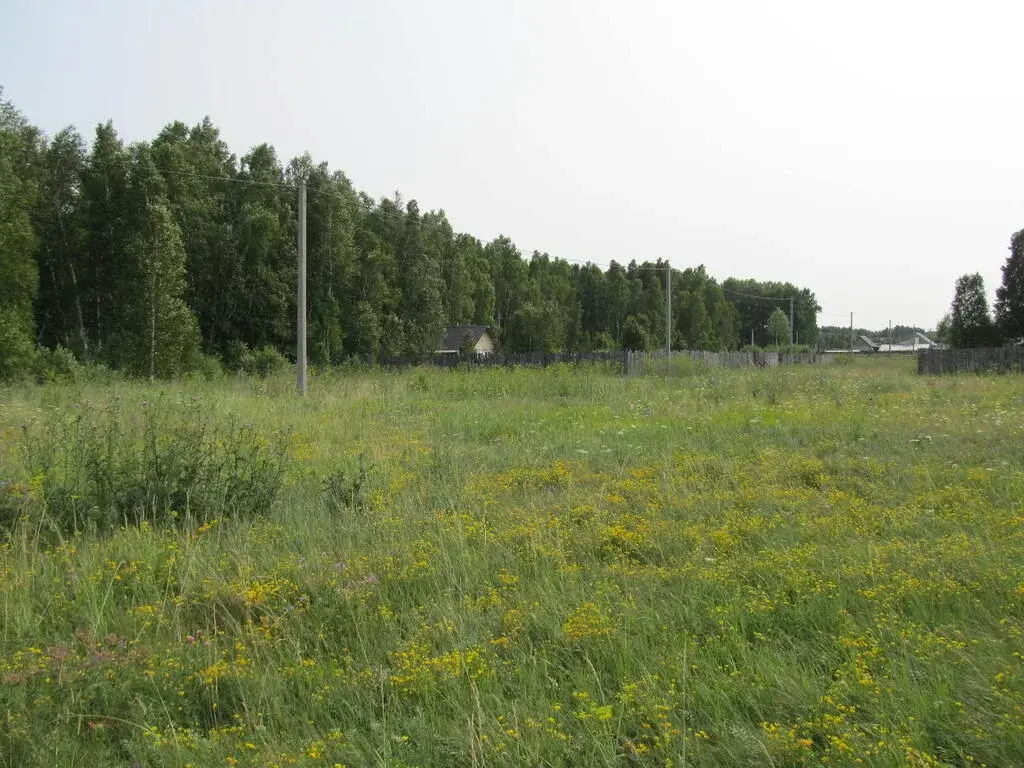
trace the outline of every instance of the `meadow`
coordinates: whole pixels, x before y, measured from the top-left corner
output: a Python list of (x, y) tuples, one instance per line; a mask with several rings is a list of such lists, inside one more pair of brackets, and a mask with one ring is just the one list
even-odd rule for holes
[(291, 376), (157, 384), (110, 381), (7, 386), (0, 395), (0, 766), (949, 766), (1024, 765), (1024, 379), (1018, 376), (917, 377), (912, 359), (738, 371), (681, 369), (632, 378), (599, 369), (355, 372), (314, 376), (307, 400), (296, 398)]

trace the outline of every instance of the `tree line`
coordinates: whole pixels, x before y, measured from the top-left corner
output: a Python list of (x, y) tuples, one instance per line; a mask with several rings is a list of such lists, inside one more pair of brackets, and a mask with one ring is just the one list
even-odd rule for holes
[[(90, 144), (71, 126), (48, 138), (0, 94), (0, 376), (16, 374), (39, 349), (65, 348), (80, 360), (105, 364), (138, 375), (165, 377), (189, 371), (210, 355), (232, 368), (255, 349), (291, 356), (295, 346), (296, 284), (296, 185), (301, 178), (307, 182), (308, 357), (313, 364), (430, 353), (448, 325), (476, 324), (490, 326), (501, 347), (511, 352), (649, 349), (664, 345), (665, 261), (612, 262), (608, 268), (570, 262), (535, 251), (526, 258), (507, 236), (487, 241), (455, 231), (443, 210), (424, 212), (398, 194), (378, 201), (356, 189), (346, 175), (304, 154), (283, 164), (271, 144), (260, 144), (239, 158), (232, 154), (209, 118), (194, 126), (171, 122), (151, 142), (124, 143), (110, 122), (97, 126)], [(815, 344), (819, 307), (812, 291), (789, 283), (730, 278), (719, 283), (698, 266), (671, 272), (672, 344), (675, 348), (719, 350), (787, 342), (776, 315), (794, 298), (794, 338), (802, 344)]]
[(996, 292), (994, 312), (990, 311), (982, 276), (978, 273), (963, 275), (956, 281), (951, 309), (940, 321), (938, 334), (954, 348), (972, 348), (995, 347), (1007, 344), (1017, 345), (1024, 344), (1024, 229), (1011, 235), (1009, 254), (1002, 268), (1002, 281)]

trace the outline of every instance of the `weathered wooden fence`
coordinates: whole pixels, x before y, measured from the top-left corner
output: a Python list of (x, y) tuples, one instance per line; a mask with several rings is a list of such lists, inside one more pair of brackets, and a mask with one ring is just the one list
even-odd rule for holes
[(593, 352), (589, 353), (503, 353), (478, 356), (474, 355), (462, 356), (458, 354), (435, 354), (416, 356), (382, 358), (375, 362), (383, 368), (402, 368), (421, 365), (450, 368), (465, 366), (477, 368), (526, 366), (527, 367), (545, 367), (557, 364), (584, 364), (605, 363), (623, 371), (625, 366), (625, 352)]
[(387, 368), (402, 368), (420, 365), (451, 368), (465, 366), (477, 368), (492, 367), (545, 367), (557, 364), (603, 364), (629, 375), (637, 375), (647, 372), (660, 370), (662, 366), (677, 365), (710, 368), (772, 367), (795, 364), (821, 364), (834, 362), (833, 355), (826, 353), (784, 353), (764, 351), (742, 352), (672, 351), (670, 359), (663, 350), (651, 352), (618, 351), (614, 352), (497, 354), (482, 356), (463, 356), (452, 354), (385, 358), (365, 362)]
[(937, 374), (959, 372), (1024, 372), (1024, 347), (1003, 347), (997, 348), (922, 350), (918, 355), (918, 374)]
[(637, 375), (660, 366), (677, 364), (711, 368), (733, 367), (776, 367), (781, 365), (804, 364), (826, 364), (834, 362), (834, 355), (826, 353), (784, 353), (769, 351), (729, 352), (687, 351), (673, 351), (670, 357), (663, 350), (654, 352), (625, 352), (625, 371), (627, 375)]

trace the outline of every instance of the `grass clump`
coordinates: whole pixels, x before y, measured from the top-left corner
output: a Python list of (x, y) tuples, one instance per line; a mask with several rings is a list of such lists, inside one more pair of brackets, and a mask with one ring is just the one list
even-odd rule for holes
[(199, 400), (193, 398), (176, 405), (161, 397), (129, 405), (117, 399), (105, 405), (79, 404), (69, 413), (51, 412), (23, 427), (21, 441), (25, 469), (35, 493), (33, 503), (22, 504), (17, 511), (61, 534), (108, 531), (120, 526), (145, 522), (155, 525), (198, 526), (215, 519), (268, 514), (281, 489), (287, 463), (286, 440), (267, 440), (251, 425), (212, 421)]

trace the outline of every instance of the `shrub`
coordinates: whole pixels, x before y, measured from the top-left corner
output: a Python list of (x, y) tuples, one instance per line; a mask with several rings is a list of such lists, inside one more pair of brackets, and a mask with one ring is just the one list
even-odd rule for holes
[(25, 370), (39, 384), (67, 383), (74, 384), (99, 383), (111, 383), (123, 378), (123, 374), (97, 362), (82, 362), (68, 349), (60, 345), (53, 349), (43, 347), (36, 350), (30, 367)]
[(32, 375), (38, 383), (75, 382), (80, 380), (83, 367), (70, 351), (60, 345), (53, 349), (43, 348), (38, 349), (33, 359), (32, 368)]
[(218, 357), (212, 355), (200, 354), (197, 359), (193, 372), (196, 375), (207, 381), (214, 381), (223, 377), (224, 373), (224, 366)]
[(262, 515), (270, 510), (281, 488), (287, 461), (284, 440), (268, 441), (249, 426), (213, 426), (197, 399), (176, 410), (163, 402), (143, 403), (137, 413), (128, 412), (117, 402), (105, 407), (83, 406), (75, 416), (55, 424), (33, 424), (23, 431), (23, 453), (41, 504), (37, 512), (61, 532), (108, 528), (147, 521), (156, 524), (201, 524), (217, 518)]
[(229, 370), (234, 371), (242, 371), (244, 362), (247, 358), (251, 356), (251, 351), (247, 344), (239, 340), (235, 339), (227, 343), (222, 352), (221, 358), (225, 367)]
[(267, 377), (283, 369), (289, 365), (289, 361), (275, 348), (268, 345), (253, 351), (249, 359), (244, 367), (247, 373), (258, 376)]
[(337, 514), (347, 511), (354, 511), (361, 510), (366, 504), (366, 488), (368, 483), (369, 471), (372, 467), (368, 467), (365, 460), (364, 454), (360, 454), (357, 468), (340, 467), (328, 475), (324, 484), (324, 497), (326, 505), (332, 513)]

